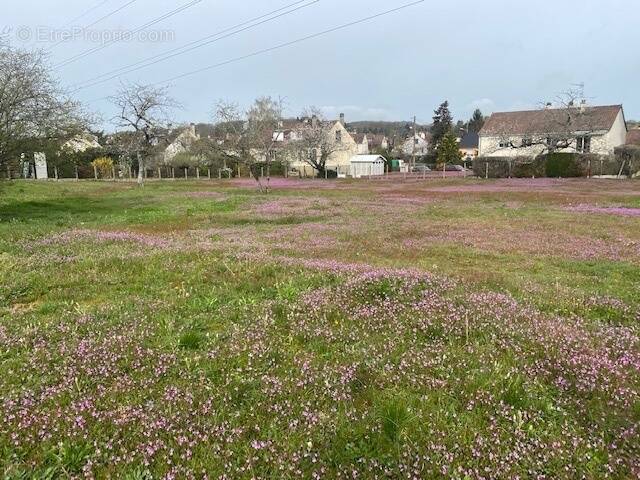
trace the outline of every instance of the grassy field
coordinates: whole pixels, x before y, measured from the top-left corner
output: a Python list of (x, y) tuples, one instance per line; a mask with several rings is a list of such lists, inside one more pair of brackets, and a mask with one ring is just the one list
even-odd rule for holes
[(422, 181), (275, 181), (272, 195), (259, 195), (250, 182), (150, 182), (144, 189), (117, 183), (0, 183), (0, 474), (6, 479), (103, 478), (320, 479), (404, 478), (409, 479), (628, 479), (640, 477), (640, 182), (569, 180), (434, 180)]

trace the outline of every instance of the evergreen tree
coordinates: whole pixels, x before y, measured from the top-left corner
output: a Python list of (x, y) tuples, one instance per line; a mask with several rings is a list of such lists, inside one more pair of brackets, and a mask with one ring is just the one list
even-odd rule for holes
[(451, 132), (447, 132), (443, 138), (437, 152), (437, 162), (440, 167), (447, 164), (458, 164), (462, 161), (463, 155), (459, 148), (456, 136)]
[(433, 151), (437, 150), (446, 134), (451, 132), (453, 122), (453, 118), (449, 109), (449, 105), (448, 101), (444, 101), (435, 111), (435, 115), (433, 118), (433, 124), (431, 128), (432, 138), (431, 147)]
[(476, 109), (473, 114), (472, 118), (470, 120), (468, 125), (469, 131), (477, 133), (481, 130), (485, 122), (485, 119), (480, 109)]

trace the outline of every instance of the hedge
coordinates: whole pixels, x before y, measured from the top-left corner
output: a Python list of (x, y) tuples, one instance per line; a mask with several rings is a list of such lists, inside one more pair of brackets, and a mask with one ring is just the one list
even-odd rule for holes
[(606, 156), (591, 154), (556, 153), (534, 157), (479, 157), (474, 162), (474, 174), (480, 177), (484, 177), (488, 174), (489, 178), (503, 178), (560, 177), (565, 178), (604, 175), (615, 175), (632, 176), (640, 170), (640, 148), (619, 147), (616, 151), (616, 156)]

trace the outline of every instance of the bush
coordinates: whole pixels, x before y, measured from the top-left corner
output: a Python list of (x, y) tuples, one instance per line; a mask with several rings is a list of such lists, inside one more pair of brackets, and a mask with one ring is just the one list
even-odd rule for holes
[(540, 158), (522, 157), (479, 157), (473, 161), (473, 169), (476, 176), (483, 177), (487, 174), (487, 164), (488, 166), (488, 174), (490, 178), (509, 178), (511, 177), (520, 178), (541, 177), (545, 175), (544, 163)]
[(555, 153), (544, 156), (545, 169), (546, 177), (564, 177), (564, 178), (585, 176), (577, 159), (577, 155), (570, 153)]
[(634, 145), (625, 145), (615, 149), (615, 155), (620, 164), (624, 163), (623, 174), (631, 176), (640, 176), (640, 146)]
[(112, 177), (114, 163), (112, 159), (108, 157), (100, 157), (95, 159), (91, 164), (97, 171), (100, 177), (103, 178)]
[(476, 176), (484, 178), (487, 171), (487, 164), (490, 178), (501, 178), (562, 177), (566, 178), (575, 177), (586, 177), (590, 175), (619, 175), (624, 160), (625, 164), (621, 175), (631, 175), (640, 169), (640, 148), (637, 154), (622, 147), (616, 151), (616, 156), (606, 156), (591, 154), (559, 153), (539, 156), (535, 158), (527, 157), (479, 157), (474, 161), (473, 168)]

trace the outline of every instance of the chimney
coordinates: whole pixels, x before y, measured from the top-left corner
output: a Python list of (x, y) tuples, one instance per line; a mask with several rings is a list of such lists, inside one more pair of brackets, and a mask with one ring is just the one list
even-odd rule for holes
[(580, 112), (583, 113), (584, 113), (585, 110), (587, 105), (587, 102), (584, 98), (581, 102), (580, 107)]
[(341, 113), (340, 116), (340, 123), (344, 126), (346, 126), (345, 118), (345, 114), (343, 113)]
[(312, 127), (315, 128), (318, 126), (318, 119), (317, 115), (314, 114), (311, 119)]
[(545, 106), (545, 109), (548, 110), (552, 108), (552, 104), (551, 102), (547, 102)]

